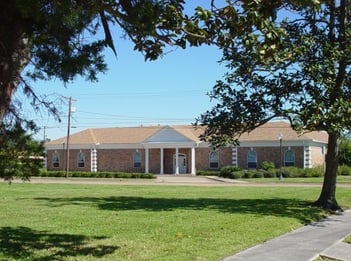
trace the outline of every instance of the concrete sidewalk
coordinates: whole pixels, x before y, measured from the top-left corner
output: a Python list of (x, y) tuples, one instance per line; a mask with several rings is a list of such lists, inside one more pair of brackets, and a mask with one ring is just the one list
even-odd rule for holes
[(318, 222), (303, 227), (284, 235), (248, 249), (235, 255), (224, 258), (222, 261), (279, 261), (288, 259), (290, 261), (311, 261), (315, 259), (320, 255), (334, 259), (346, 261), (351, 261), (351, 244), (342, 243), (342, 240), (349, 234), (351, 234), (351, 210), (347, 210), (340, 215), (332, 215)]

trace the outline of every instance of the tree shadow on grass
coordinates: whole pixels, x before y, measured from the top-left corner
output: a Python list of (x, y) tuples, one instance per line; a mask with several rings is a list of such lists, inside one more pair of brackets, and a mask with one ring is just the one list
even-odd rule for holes
[(276, 216), (283, 217), (289, 217), (294, 218), (305, 224), (310, 223), (323, 217), (323, 212), (318, 208), (309, 207), (312, 202), (296, 199), (275, 198), (261, 199), (230, 199), (208, 198), (158, 198), (121, 196), (119, 197), (86, 197), (64, 198), (36, 198), (36, 200), (43, 200), (47, 202), (50, 207), (58, 207), (64, 205), (84, 205), (89, 204), (103, 210), (119, 211), (130, 210), (159, 211), (172, 211), (176, 209), (191, 210), (207, 210), (218, 211), (226, 213), (232, 213)]
[(2, 227), (0, 230), (0, 256), (3, 256), (7, 260), (15, 260), (22, 259), (35, 261), (54, 260), (61, 260), (64, 258), (82, 257), (87, 256), (97, 258), (113, 253), (120, 247), (104, 245), (101, 244), (92, 246), (90, 242), (104, 239), (104, 237), (88, 237), (81, 235), (59, 234), (55, 234), (44, 231), (37, 231), (27, 227)]

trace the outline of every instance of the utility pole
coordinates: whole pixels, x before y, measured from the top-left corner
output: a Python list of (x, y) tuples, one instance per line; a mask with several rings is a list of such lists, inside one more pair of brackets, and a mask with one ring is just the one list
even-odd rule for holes
[(46, 126), (43, 126), (43, 141), (45, 144), (46, 140)]
[(72, 104), (72, 97), (69, 97), (68, 100), (69, 100), (68, 113), (68, 123), (67, 130), (66, 147), (66, 178), (70, 177), (69, 176), (69, 144), (70, 134), (71, 122)]

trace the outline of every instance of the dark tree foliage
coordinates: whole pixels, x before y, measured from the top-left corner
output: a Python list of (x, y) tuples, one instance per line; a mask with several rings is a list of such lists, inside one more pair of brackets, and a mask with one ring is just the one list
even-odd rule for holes
[(32, 137), (25, 132), (19, 124), (14, 127), (2, 126), (0, 128), (0, 177), (10, 181), (15, 177), (24, 179), (25, 180), (31, 176), (39, 173), (43, 167), (44, 147), (43, 143), (35, 141)]
[(339, 158), (338, 149), (342, 130), (351, 128), (351, 28), (351, 2), (346, 0), (336, 1), (299, 1), (295, 0), (285, 1), (232, 1), (221, 7), (216, 7), (213, 0), (212, 10), (208, 11), (199, 8), (197, 15), (193, 17), (194, 24), (202, 30), (194, 33), (200, 38), (205, 35), (209, 43), (218, 45), (223, 51), (222, 62), (226, 64), (228, 72), (223, 79), (218, 81), (210, 95), (211, 99), (219, 102), (211, 109), (205, 112), (197, 120), (197, 124), (207, 126), (203, 139), (211, 142), (215, 145), (234, 143), (242, 133), (249, 132), (259, 126), (277, 117), (289, 120), (293, 128), (299, 132), (317, 130), (329, 133), (324, 182), (321, 194), (315, 205), (332, 210), (341, 210), (335, 198), (336, 184), (336, 176)]
[(54, 101), (45, 96), (36, 95), (35, 86), (35, 80), (60, 80), (65, 84), (71, 82), (78, 76), (84, 77), (88, 81), (98, 81), (98, 73), (104, 73), (108, 70), (103, 55), (104, 49), (109, 48), (117, 55), (113, 38), (114, 32), (122, 32), (123, 36), (134, 43), (134, 49), (144, 54), (146, 60), (154, 60), (163, 54), (163, 49), (168, 45), (179, 45), (177, 38), (184, 33), (181, 29), (183, 14), (183, 0), (53, 0), (12, 0), (8, 1), (0, 1), (0, 123), (2, 127), (0, 135), (0, 175), (7, 179), (17, 175), (25, 177), (36, 171), (38, 166), (35, 158), (41, 149), (23, 131), (21, 127), (32, 130), (36, 130), (36, 125), (32, 120), (26, 118), (21, 107), (21, 101), (15, 100), (14, 95), (17, 91), (22, 91), (30, 100), (34, 110), (39, 110), (44, 106), (48, 112), (59, 120), (58, 111)]
[(79, 75), (90, 81), (96, 81), (98, 74), (106, 72), (107, 68), (102, 52), (108, 46), (117, 56), (117, 51), (114, 46), (113, 31), (121, 30), (126, 38), (130, 39), (135, 45), (135, 50), (142, 52), (147, 60), (153, 60), (162, 55), (164, 46), (176, 43), (177, 34), (182, 34), (181, 29), (183, 5), (184, 1), (174, 0), (121, 0), (117, 1), (107, 0), (13, 0), (0, 2), (0, 121), (27, 122), (29, 127), (33, 127), (33, 122), (24, 118), (21, 112), (21, 102), (13, 100), (13, 96), (16, 91), (21, 90), (31, 99), (33, 107), (37, 110), (42, 104), (55, 116), (57, 116), (57, 109), (54, 103), (45, 97), (37, 96), (34, 87), (29, 83), (38, 80), (48, 80), (57, 79), (67, 83), (74, 80)]
[(346, 165), (351, 166), (351, 140), (347, 137), (342, 137), (341, 140), (339, 150), (339, 163), (343, 165)]

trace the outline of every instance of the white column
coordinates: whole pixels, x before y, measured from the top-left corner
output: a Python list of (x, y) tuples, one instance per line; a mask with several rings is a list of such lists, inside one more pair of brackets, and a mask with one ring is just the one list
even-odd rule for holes
[(176, 165), (175, 163), (176, 166), (175, 175), (179, 175), (179, 156), (178, 158), (179, 150), (177, 146), (175, 155)]
[(98, 149), (95, 148), (91, 149), (91, 172), (97, 172), (97, 150)]
[(195, 162), (195, 149), (193, 146), (191, 149), (191, 175), (196, 175)]
[(160, 148), (160, 174), (164, 174), (164, 149), (162, 148)]
[(311, 150), (310, 146), (305, 146), (304, 149), (304, 168), (311, 168)]
[(232, 165), (237, 167), (238, 165), (238, 150), (237, 146), (233, 146), (232, 149)]
[(149, 148), (145, 148), (145, 173), (149, 173)]

